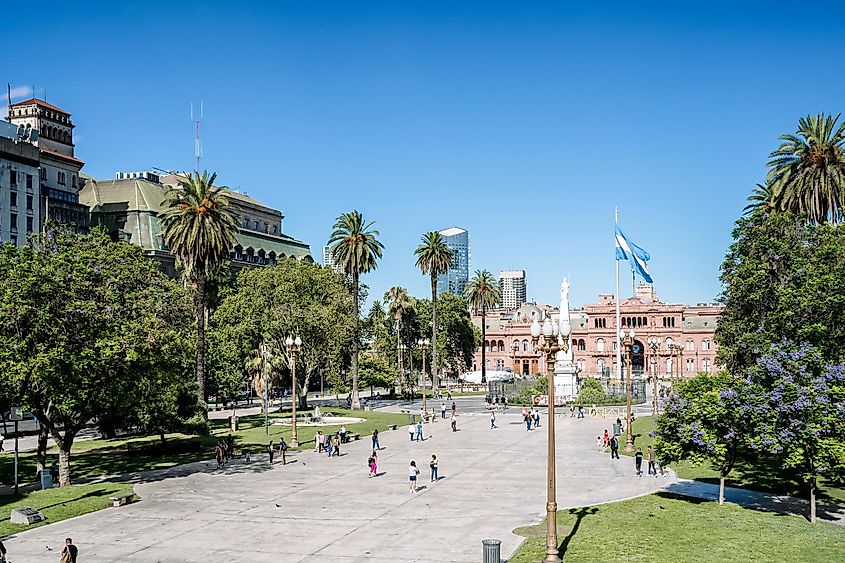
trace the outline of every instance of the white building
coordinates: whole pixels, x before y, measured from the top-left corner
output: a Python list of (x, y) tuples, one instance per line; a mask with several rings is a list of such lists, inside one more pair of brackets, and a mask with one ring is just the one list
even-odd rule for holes
[(341, 268), (335, 264), (331, 251), (331, 246), (327, 245), (323, 247), (323, 266), (329, 267), (336, 272), (341, 272)]
[(458, 227), (452, 227), (439, 231), (445, 243), (453, 252), (452, 266), (444, 273), (438, 276), (436, 281), (438, 293), (450, 292), (460, 296), (465, 296), (465, 287), (468, 282), (471, 263), (471, 255), (468, 230)]
[(39, 165), (39, 149), (29, 140), (37, 136), (26, 130), (0, 120), (0, 244), (9, 241), (18, 246), (26, 244), (27, 236), (41, 229), (42, 219), (40, 202)]
[(505, 309), (514, 310), (518, 308), (526, 302), (526, 274), (524, 270), (505, 270), (500, 272), (499, 281), (502, 307)]

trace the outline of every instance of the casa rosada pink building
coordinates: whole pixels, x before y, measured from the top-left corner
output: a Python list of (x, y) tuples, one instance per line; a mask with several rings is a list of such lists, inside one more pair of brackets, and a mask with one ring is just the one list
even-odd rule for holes
[[(661, 302), (650, 284), (640, 284), (635, 289), (635, 295), (620, 302), (621, 328), (626, 331), (633, 329), (636, 335), (632, 353), (632, 371), (634, 375), (649, 376), (656, 372), (659, 378), (668, 378), (680, 375), (691, 376), (701, 372), (713, 373), (716, 368), (716, 350), (714, 335), (722, 309), (720, 305), (710, 303), (691, 306)], [(526, 303), (515, 310), (492, 310), (487, 313), (485, 346), (487, 370), (511, 370), (522, 375), (537, 375), (541, 369), (540, 354), (533, 350), (529, 327), (535, 318), (540, 319), (547, 313), (555, 319), (559, 314), (558, 307)], [(614, 296), (610, 294), (599, 295), (598, 302), (570, 312), (572, 350), (580, 378), (615, 378), (617, 334)], [(481, 370), (481, 347), (474, 355), (473, 370)], [(473, 314), (473, 320), (480, 328), (481, 316)], [(657, 338), (656, 347), (649, 346), (649, 338)]]

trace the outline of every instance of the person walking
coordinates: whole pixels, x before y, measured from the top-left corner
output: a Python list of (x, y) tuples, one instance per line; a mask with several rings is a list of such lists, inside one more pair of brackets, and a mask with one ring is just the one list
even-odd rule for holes
[(441, 417), (442, 419), (446, 419), (447, 418), (446, 415), (447, 407), (445, 402), (444, 401), (441, 405)]
[(4, 444), (5, 436), (1, 431), (0, 433), (0, 452), (4, 452)]
[(534, 409), (533, 408), (534, 426), (535, 429), (540, 427), (540, 414), (538, 410)]
[(420, 472), (416, 465), (415, 461), (411, 460), (409, 467), (409, 486), (411, 495), (417, 491), (417, 477)]
[(342, 425), (339, 432), (340, 440), (341, 443), (344, 444), (346, 443), (347, 430), (345, 426), (346, 425)]
[(524, 413), (524, 420), (526, 424), (527, 431), (531, 431), (531, 427), (532, 423), (531, 418), (527, 412), (525, 415)]
[(377, 454), (376, 450), (373, 450), (368, 460), (369, 470), (369, 477), (373, 477), (377, 476)]
[(495, 423), (496, 418), (495, 411), (491, 411), (490, 422), (490, 428), (493, 429), (497, 428), (496, 424)]
[(456, 426), (457, 422), (457, 418), (455, 414), (453, 413), (451, 417), (451, 427), (453, 432), (456, 432), (457, 430)]
[(452, 394), (450, 389), (448, 390), (447, 391), (447, 400), (452, 401)]
[(280, 437), (279, 446), (279, 454), (281, 458), (283, 465), (286, 465), (286, 453), (288, 446), (286, 442), (283, 437)]
[(657, 477), (656, 460), (656, 456), (654, 450), (650, 444), (647, 449), (648, 457), (648, 474), (651, 475), (653, 474), (655, 478)]
[(610, 439), (608, 430), (606, 429), (604, 430), (603, 439), (604, 447), (608, 447)]
[(273, 440), (270, 440), (267, 449), (269, 456), (269, 462), (271, 466), (273, 463), (274, 456), (275, 450)]
[(332, 442), (333, 452), (332, 456), (340, 456), (340, 447), (341, 441), (339, 436), (340, 435), (336, 434), (331, 437)]
[(379, 435), (378, 429), (374, 429), (372, 436), (372, 446), (373, 450), (380, 450)]
[(615, 435), (611, 437), (609, 442), (611, 453), (611, 459), (619, 459), (618, 448), (618, 440)]
[(453, 401), (452, 400), (451, 407), (452, 415), (454, 416), (456, 413), (456, 403)]
[(415, 424), (411, 423), (408, 425), (408, 429), (409, 437), (410, 441), (413, 442), (415, 437), (416, 429)]
[(432, 454), (430, 465), (430, 483), (434, 483), (438, 481), (438, 461), (436, 455)]
[(60, 563), (77, 563), (78, 550), (77, 546), (74, 545), (71, 538), (66, 538), (65, 545), (62, 550), (61, 553)]
[(324, 436), (322, 431), (319, 429), (315, 438), (315, 449), (314, 451), (318, 453), (322, 453), (324, 446)]
[(504, 396), (503, 398), (503, 402), (504, 410), (506, 411), (508, 407), (508, 401), (507, 396)]
[(583, 406), (579, 404), (578, 409), (578, 414), (577, 418), (580, 419), (584, 418)]
[(218, 469), (222, 468), (224, 463), (223, 456), (223, 451), (220, 443), (218, 442), (215, 448), (214, 454), (218, 464)]
[(332, 443), (330, 438), (328, 439), (324, 438), (324, 450), (327, 454), (327, 456), (331, 458), (332, 456)]
[(641, 467), (643, 459), (643, 451), (639, 447), (635, 455), (635, 460), (636, 474), (641, 477), (642, 475)]
[(416, 440), (419, 441), (424, 441), (423, 432), (423, 427), (422, 418), (421, 420), (417, 422), (416, 429)]

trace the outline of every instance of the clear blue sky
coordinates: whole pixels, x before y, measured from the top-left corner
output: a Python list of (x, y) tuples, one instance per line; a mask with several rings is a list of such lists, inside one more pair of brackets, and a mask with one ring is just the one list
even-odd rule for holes
[[(204, 100), (204, 166), (219, 173), (220, 180), (284, 211), (286, 232), (309, 243), (318, 262), (336, 215), (357, 208), (375, 222), (387, 249), (377, 271), (365, 277), (375, 297), (396, 283), (425, 296), (429, 285), (414, 267), (413, 251), (423, 232), (457, 225), (470, 230), (473, 268), (528, 270), (529, 298), (555, 302), (561, 277), (571, 273), (573, 306), (595, 301), (597, 293), (614, 291), (613, 208), (618, 205), (625, 234), (652, 253), (651, 270), (661, 298), (688, 303), (713, 300), (719, 292), (718, 272), (731, 230), (781, 133), (794, 131), (800, 115), (845, 110), (843, 2), (783, 3), (764, 2), (635, 3), (501, 2), (327, 2), (241, 3), (234, 2), (38, 3), (38, 9), (6, 32), (1, 78), (23, 96), (28, 86), (74, 115), (78, 156), (87, 162), (84, 172), (102, 179), (119, 170), (193, 167), (193, 136), (188, 103)], [(630, 291), (630, 278), (623, 277), (623, 296)]]

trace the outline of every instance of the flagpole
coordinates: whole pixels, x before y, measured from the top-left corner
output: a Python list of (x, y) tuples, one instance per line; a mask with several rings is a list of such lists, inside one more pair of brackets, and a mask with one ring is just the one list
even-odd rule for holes
[[(621, 327), (620, 304), (619, 271), (619, 260), (614, 257), (616, 265), (616, 293), (615, 297), (616, 307), (616, 333), (615, 337), (616, 343), (616, 378), (618, 381), (621, 377), (621, 347), (620, 336)], [(618, 207), (615, 210), (615, 229), (618, 225)], [(616, 229), (614, 232), (614, 238), (616, 235)]]

